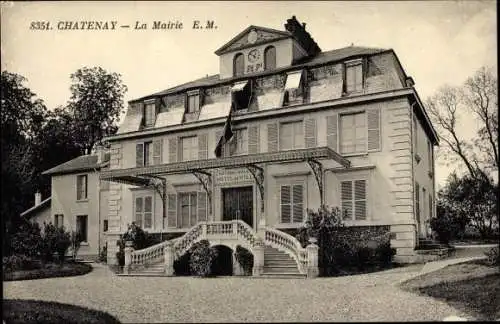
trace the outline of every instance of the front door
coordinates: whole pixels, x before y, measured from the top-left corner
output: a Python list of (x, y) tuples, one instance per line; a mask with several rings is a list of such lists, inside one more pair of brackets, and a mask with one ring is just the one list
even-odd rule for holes
[(251, 187), (226, 188), (222, 190), (223, 196), (223, 213), (222, 218), (225, 222), (227, 220), (240, 219), (242, 220), (252, 227), (253, 227), (253, 188)]

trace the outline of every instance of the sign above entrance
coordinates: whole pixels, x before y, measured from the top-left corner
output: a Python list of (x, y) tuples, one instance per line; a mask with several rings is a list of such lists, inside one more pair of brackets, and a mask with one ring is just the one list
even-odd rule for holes
[(239, 169), (218, 169), (214, 174), (214, 180), (215, 184), (221, 185), (232, 184), (237, 184), (239, 183), (253, 181), (253, 177), (251, 173), (246, 169), (237, 168)]

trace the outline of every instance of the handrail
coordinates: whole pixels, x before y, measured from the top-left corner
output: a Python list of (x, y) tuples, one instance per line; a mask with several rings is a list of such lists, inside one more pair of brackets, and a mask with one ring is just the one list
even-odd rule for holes
[(308, 259), (306, 249), (302, 247), (299, 241), (294, 237), (282, 231), (269, 227), (265, 227), (265, 233), (264, 238), (265, 244), (269, 245), (288, 254), (296, 260), (298, 267), (300, 273), (306, 273)]

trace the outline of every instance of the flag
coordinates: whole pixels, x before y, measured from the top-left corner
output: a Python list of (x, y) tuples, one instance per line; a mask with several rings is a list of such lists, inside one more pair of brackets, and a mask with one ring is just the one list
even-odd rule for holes
[(231, 105), (231, 108), (227, 118), (225, 124), (222, 136), (219, 140), (215, 149), (215, 156), (219, 159), (222, 155), (222, 149), (225, 144), (232, 138), (234, 134), (232, 129), (231, 118), (233, 108)]

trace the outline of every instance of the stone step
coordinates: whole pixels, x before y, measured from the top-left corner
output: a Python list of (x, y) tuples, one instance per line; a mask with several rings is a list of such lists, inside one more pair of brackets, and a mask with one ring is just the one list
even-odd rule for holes
[(267, 265), (271, 266), (275, 265), (280, 266), (288, 266), (295, 267), (297, 266), (296, 262), (291, 260), (283, 261), (269, 260), (265, 260), (264, 263), (265, 267)]
[(306, 275), (305, 274), (295, 273), (271, 273), (265, 272), (260, 276), (255, 278), (264, 278), (283, 279), (305, 279), (306, 277)]
[(299, 274), (299, 272), (297, 268), (279, 267), (264, 267), (263, 272), (266, 273), (295, 273)]

